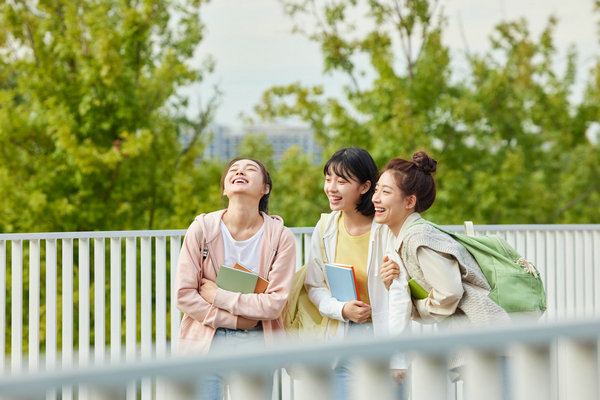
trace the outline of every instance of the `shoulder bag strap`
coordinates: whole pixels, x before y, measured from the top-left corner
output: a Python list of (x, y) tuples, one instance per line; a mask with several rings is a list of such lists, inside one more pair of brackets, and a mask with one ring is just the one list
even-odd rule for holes
[(203, 228), (203, 221), (199, 221), (198, 236), (199, 236), (201, 255), (202, 259), (200, 264), (202, 265), (204, 261), (210, 255), (211, 264), (212, 264), (216, 276), (218, 273), (218, 268), (215, 263), (214, 259), (215, 260), (209, 245), (205, 240)]
[(327, 255), (325, 250), (324, 237), (325, 230), (329, 217), (330, 214), (326, 213), (322, 213), (321, 216), (320, 223), (321, 221), (320, 228), (320, 242), (321, 246), (322, 256), (324, 263), (328, 263)]

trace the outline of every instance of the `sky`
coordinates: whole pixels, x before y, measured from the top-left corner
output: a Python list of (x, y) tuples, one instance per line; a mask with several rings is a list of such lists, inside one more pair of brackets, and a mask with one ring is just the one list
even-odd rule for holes
[[(292, 22), (283, 12), (278, 0), (213, 0), (201, 10), (201, 18), (206, 26), (205, 37), (198, 48), (194, 63), (200, 64), (205, 57), (210, 56), (216, 61), (215, 71), (205, 79), (201, 85), (189, 88), (186, 93), (190, 95), (191, 108), (206, 102), (216, 84), (222, 92), (221, 103), (215, 117), (217, 123), (235, 128), (244, 125), (240, 115), (254, 116), (252, 109), (259, 102), (263, 92), (274, 85), (285, 85), (299, 81), (306, 85), (323, 84), (327, 94), (339, 94), (345, 81), (341, 75), (324, 75), (321, 55), (317, 44), (310, 41), (302, 35), (292, 33)], [(464, 54), (466, 47), (472, 52), (480, 52), (489, 49), (489, 37), (494, 26), (500, 21), (524, 18), (528, 21), (530, 31), (536, 38), (545, 26), (551, 14), (559, 18), (555, 34), (555, 43), (562, 57), (570, 45), (575, 45), (579, 53), (579, 87), (583, 87), (583, 81), (600, 51), (597, 21), (600, 21), (600, 14), (593, 14), (593, 0), (439, 0), (448, 20), (443, 39), (454, 54)]]

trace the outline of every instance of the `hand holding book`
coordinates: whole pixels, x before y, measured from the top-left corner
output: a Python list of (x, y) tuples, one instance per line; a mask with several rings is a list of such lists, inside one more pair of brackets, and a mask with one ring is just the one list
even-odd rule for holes
[(213, 304), (216, 293), (216, 291), (218, 287), (214, 282), (208, 279), (204, 278), (203, 277), (200, 288), (200, 292), (199, 292), (202, 298), (207, 302), (211, 304)]
[(356, 323), (362, 323), (367, 322), (371, 315), (371, 306), (361, 301), (357, 300), (353, 300), (345, 303), (342, 310), (342, 317), (346, 320), (350, 320)]

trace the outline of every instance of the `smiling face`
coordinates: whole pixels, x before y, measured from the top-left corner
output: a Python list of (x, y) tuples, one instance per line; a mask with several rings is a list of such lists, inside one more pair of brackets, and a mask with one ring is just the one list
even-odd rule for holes
[(338, 175), (330, 168), (325, 175), (324, 191), (328, 198), (330, 207), (333, 211), (355, 212), (363, 194), (365, 194), (369, 189), (371, 184), (368, 180), (366, 183), (362, 184), (356, 180), (354, 176), (349, 176), (348, 179)]
[(388, 171), (383, 172), (379, 179), (372, 199), (375, 207), (375, 222), (387, 225), (393, 233), (397, 236), (407, 216), (414, 212), (416, 198), (414, 195), (406, 196), (398, 186), (392, 172)]
[(261, 167), (254, 161), (246, 159), (240, 159), (232, 163), (229, 167), (223, 179), (223, 195), (230, 198), (237, 194), (241, 194), (250, 195), (259, 199), (270, 191), (269, 185), (265, 182), (265, 178)]

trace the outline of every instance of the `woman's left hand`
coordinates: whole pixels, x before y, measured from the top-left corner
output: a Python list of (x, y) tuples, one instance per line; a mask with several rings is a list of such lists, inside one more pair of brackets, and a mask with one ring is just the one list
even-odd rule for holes
[(206, 301), (211, 304), (213, 304), (214, 300), (218, 287), (215, 282), (212, 281), (205, 278), (203, 278), (201, 283), (200, 292), (201, 297)]
[(400, 277), (400, 268), (398, 264), (387, 256), (385, 256), (383, 260), (385, 262), (379, 267), (381, 278), (387, 290), (389, 290), (391, 284), (394, 279)]

